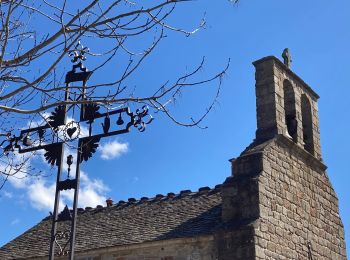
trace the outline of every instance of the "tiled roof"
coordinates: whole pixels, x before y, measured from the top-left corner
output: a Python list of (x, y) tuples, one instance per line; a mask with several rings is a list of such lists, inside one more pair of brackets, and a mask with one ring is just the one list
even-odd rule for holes
[[(138, 200), (130, 199), (126, 202), (121, 201), (109, 207), (101, 207), (80, 209), (78, 215), (77, 233), (76, 242), (76, 252), (123, 245), (127, 245), (174, 238), (193, 237), (203, 235), (210, 234), (221, 224), (221, 195), (219, 186), (213, 189), (203, 188), (196, 192), (183, 191), (179, 194), (169, 193), (166, 196), (160, 195), (150, 199), (145, 197)], [(51, 225), (51, 218), (47, 217), (38, 224), (4, 246), (0, 250), (0, 259), (25, 259), (37, 256), (44, 256), (48, 254)], [(62, 222), (66, 227), (59, 226), (59, 229), (69, 229), (68, 222)]]

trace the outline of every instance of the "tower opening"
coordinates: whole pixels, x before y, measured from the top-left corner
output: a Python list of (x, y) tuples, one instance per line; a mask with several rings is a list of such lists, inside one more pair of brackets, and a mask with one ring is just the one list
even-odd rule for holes
[(296, 113), (295, 98), (295, 94), (293, 88), (291, 84), (288, 80), (284, 80), (283, 84), (284, 98), (285, 119), (286, 124), (288, 133), (292, 138), (294, 142), (297, 142), (297, 126)]
[(303, 132), (304, 149), (311, 153), (312, 154), (314, 154), (313, 132), (312, 112), (311, 105), (311, 104), (309, 100), (305, 94), (302, 94), (301, 99), (302, 122)]

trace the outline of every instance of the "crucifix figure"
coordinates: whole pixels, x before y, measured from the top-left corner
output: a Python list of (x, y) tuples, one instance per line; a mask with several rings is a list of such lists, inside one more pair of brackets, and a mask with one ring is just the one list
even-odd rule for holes
[[(88, 161), (96, 151), (102, 138), (122, 134), (129, 132), (132, 126), (143, 132), (148, 124), (153, 120), (152, 116), (148, 113), (148, 107), (144, 106), (133, 114), (128, 107), (104, 112), (101, 111), (101, 106), (93, 101), (93, 97), (87, 95), (87, 87), (86, 83), (93, 73), (87, 69), (82, 62), (87, 59), (84, 54), (88, 52), (87, 48), (82, 46), (79, 42), (69, 54), (72, 57), (73, 69), (66, 74), (65, 85), (65, 98), (63, 104), (56, 107), (46, 121), (44, 125), (33, 128), (21, 130), (18, 137), (9, 133), (7, 136), (7, 144), (4, 149), (5, 154), (16, 150), (20, 153), (32, 152), (39, 150), (45, 150), (44, 156), (47, 162), (53, 166), (57, 166), (57, 173), (54, 209), (52, 217), (52, 227), (51, 231), (49, 259), (53, 260), (55, 256), (68, 256), (69, 260), (74, 260), (74, 253), (77, 217), (77, 213), (80, 177), (80, 164), (84, 161)], [(58, 213), (59, 209), (60, 193), (66, 190), (74, 190), (74, 197), (72, 210), (66, 206), (62, 212)], [(77, 152), (75, 158), (70, 153), (64, 161), (64, 148), (65, 144), (70, 144), (70, 147), (76, 147)], [(83, 136), (81, 132), (81, 128), (82, 124), (88, 124), (88, 135)], [(62, 170), (65, 162), (68, 167), (66, 179), (62, 177)], [(74, 107), (80, 109), (79, 119), (74, 119)], [(71, 175), (71, 167), (74, 161), (76, 166), (75, 174)], [(69, 86), (74, 82), (82, 82), (82, 86)], [(67, 122), (67, 113), (71, 113), (73, 120)], [(121, 116), (128, 117), (125, 121)], [(62, 226), (57, 226), (62, 222)], [(75, 101), (80, 105), (74, 104)]]
[(292, 68), (291, 67), (292, 60), (291, 55), (288, 48), (285, 48), (282, 54), (282, 57), (284, 61), (284, 63), (288, 68)]

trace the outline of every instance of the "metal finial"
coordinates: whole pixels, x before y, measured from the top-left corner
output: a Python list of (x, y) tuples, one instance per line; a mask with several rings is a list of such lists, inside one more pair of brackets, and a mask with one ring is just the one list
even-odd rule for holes
[(69, 58), (70, 57), (72, 57), (71, 61), (73, 64), (73, 70), (75, 73), (76, 68), (80, 68), (81, 71), (86, 72), (87, 70), (87, 69), (83, 64), (82, 62), (86, 60), (86, 58), (85, 54), (90, 52), (88, 51), (90, 51), (88, 47), (84, 47), (81, 43), (82, 42), (78, 41), (73, 50), (68, 51)]
[(89, 53), (89, 51), (90, 51), (88, 47), (84, 47), (79, 40), (78, 42), (75, 46), (74, 49), (69, 51), (68, 53), (70, 57), (74, 57), (71, 60), (72, 63), (77, 63), (83, 61), (87, 60), (86, 59), (85, 53)]

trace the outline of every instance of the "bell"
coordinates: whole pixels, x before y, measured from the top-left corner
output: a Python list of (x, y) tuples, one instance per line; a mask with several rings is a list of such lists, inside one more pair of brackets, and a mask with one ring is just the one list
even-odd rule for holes
[(121, 116), (121, 112), (120, 114), (117, 121), (117, 125), (123, 125), (124, 123), (124, 122)]

